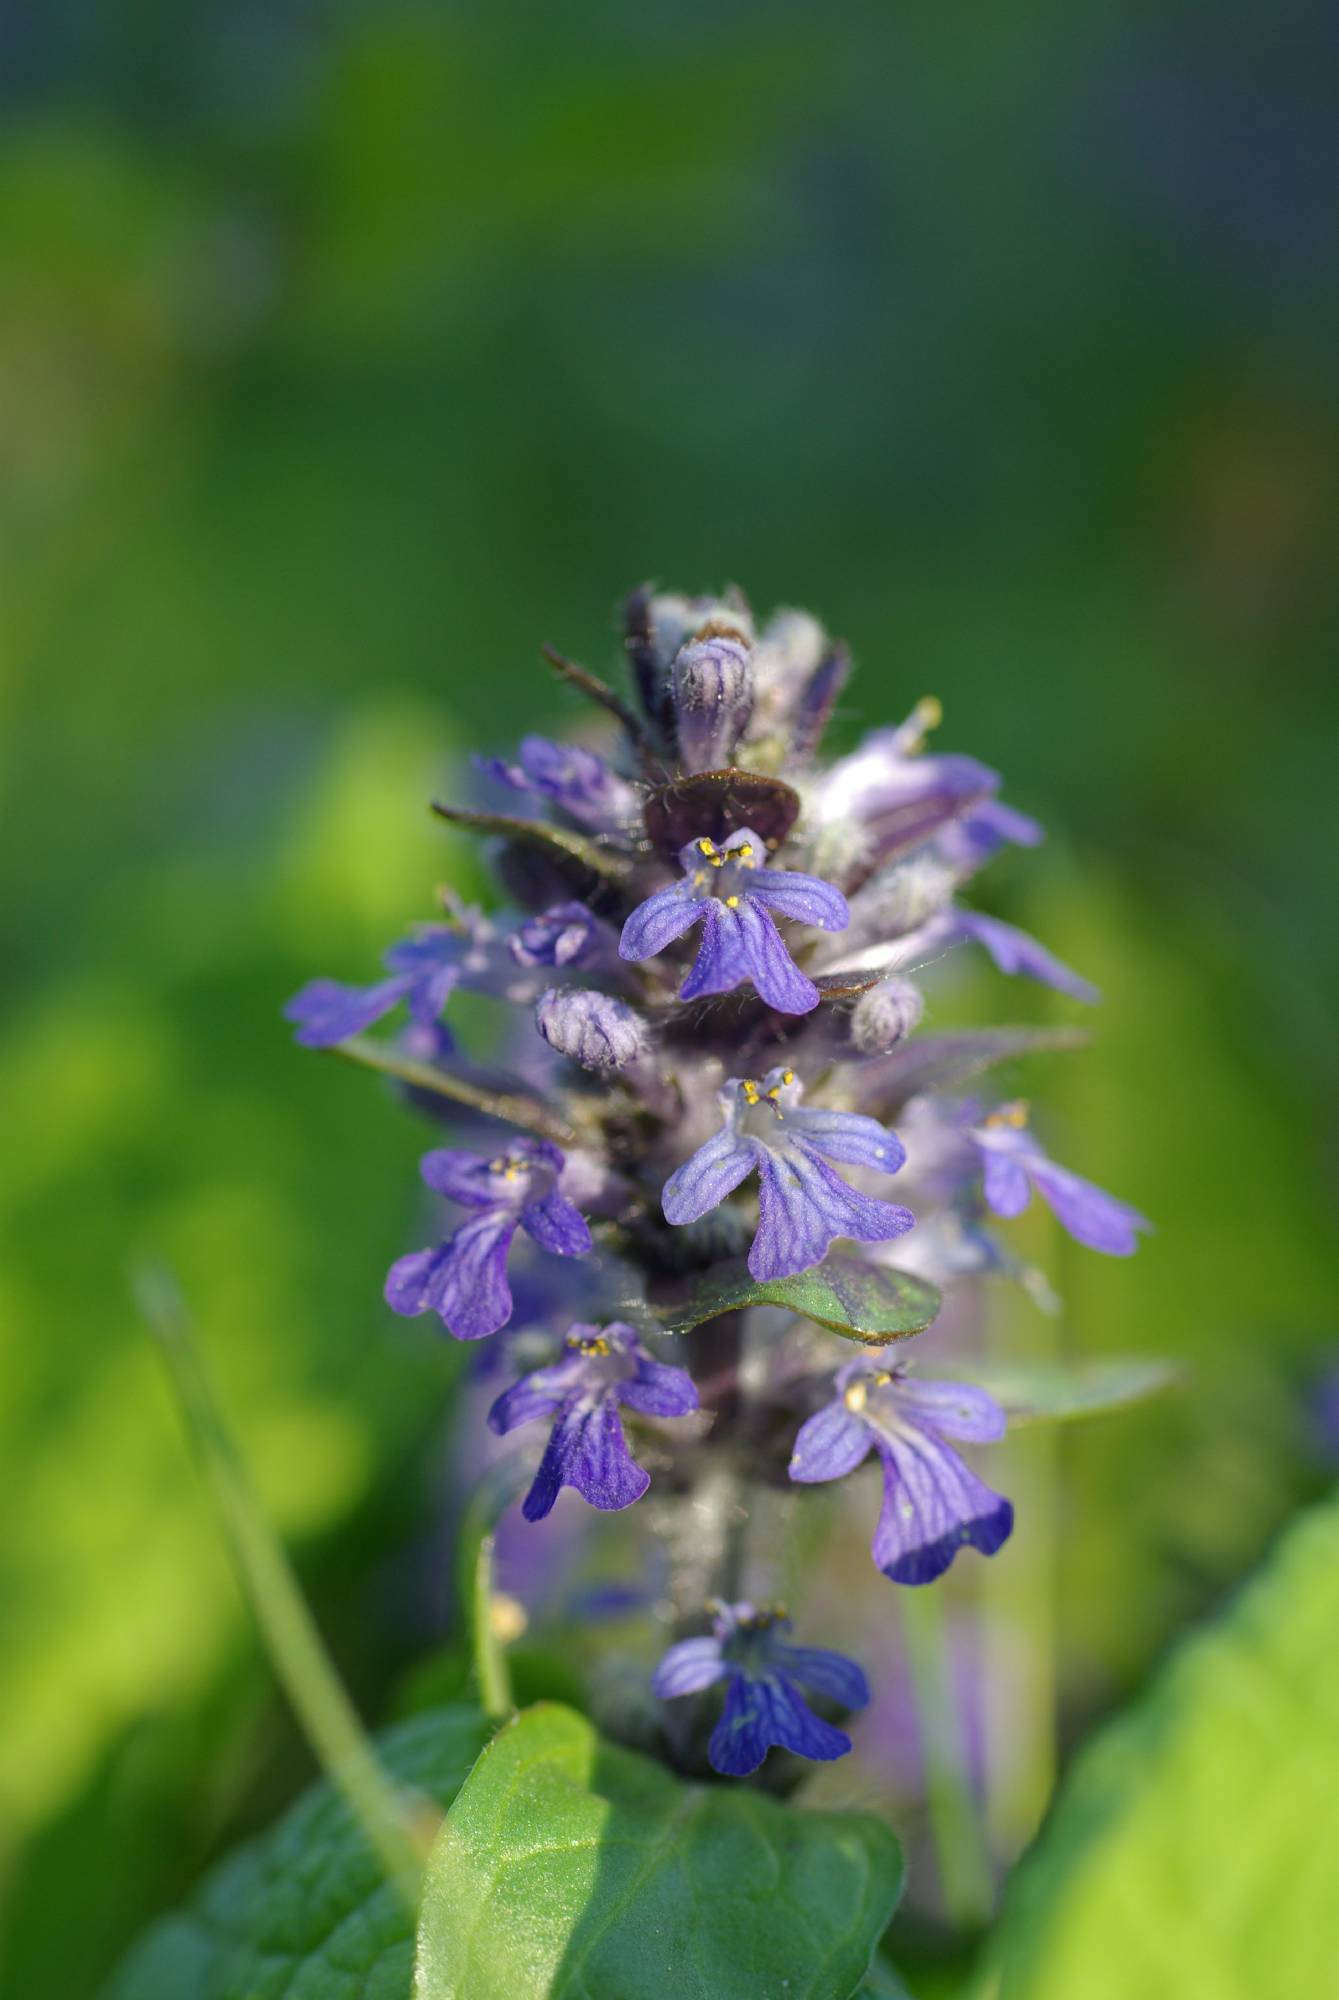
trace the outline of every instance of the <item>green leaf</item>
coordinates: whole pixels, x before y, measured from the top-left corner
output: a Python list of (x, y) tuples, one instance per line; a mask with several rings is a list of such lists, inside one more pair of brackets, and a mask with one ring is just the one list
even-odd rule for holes
[(1110, 1412), (1164, 1391), (1178, 1382), (1181, 1371), (1171, 1362), (1153, 1357), (1109, 1357), (1073, 1363), (1010, 1364), (971, 1363), (971, 1377), (993, 1397), (1015, 1426), (1045, 1420), (1067, 1421)]
[(723, 1313), (757, 1305), (781, 1306), (846, 1336), (879, 1346), (921, 1331), (933, 1321), (941, 1306), (939, 1290), (920, 1278), (866, 1262), (851, 1253), (834, 1253), (814, 1268), (797, 1276), (763, 1283), (753, 1278), (743, 1264), (733, 1265), (702, 1280), (689, 1299), (661, 1313), (668, 1331), (683, 1331)]
[(1018, 1873), (1005, 1915), (999, 1952), (1001, 2000), (1143, 2000), (1158, 1994), (1181, 2000), (1314, 2000), (1333, 1991), (1339, 1952), (1339, 1818), (1333, 1805), (1339, 1765), (1339, 1683), (1334, 1664), (1339, 1624), (1339, 1498), (1297, 1520), (1264, 1570), (1216, 1623), (1184, 1646), (1136, 1710), (1106, 1730), (1079, 1759), (1037, 1847)]
[[(323, 1782), (305, 1794), (273, 1829), (220, 1864), (185, 1910), (156, 1924), (127, 1958), (105, 1991), (104, 2000), (311, 2000), (409, 2000), (413, 1947), (412, 1920), (337, 1793)], [(408, 1792), (421, 1794), (424, 1811), (450, 1804), (486, 1739), (488, 1727), (476, 1709), (458, 1706), (417, 1717), (388, 1733), (379, 1745), (385, 1768)]]
[(602, 1744), (589, 1722), (561, 1706), (539, 1705), (522, 1715), (495, 1738), (448, 1815), (429, 1864), (417, 1961), (416, 2000), (720, 2000), (754, 2000), (774, 1994), (789, 2000), (842, 2000), (857, 1989), (901, 1889), (901, 1853), (891, 1831), (868, 1814), (808, 1812), (740, 1786), (690, 1786), (641, 1756)]

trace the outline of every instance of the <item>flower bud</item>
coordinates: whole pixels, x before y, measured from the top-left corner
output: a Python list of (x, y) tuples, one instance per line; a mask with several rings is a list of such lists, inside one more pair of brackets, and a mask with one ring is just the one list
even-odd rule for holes
[(850, 1028), (851, 1039), (856, 1048), (868, 1055), (885, 1053), (914, 1030), (922, 1018), (924, 1005), (920, 992), (910, 981), (899, 977), (891, 977), (880, 982), (861, 997), (853, 1011)]
[(539, 1033), (554, 1050), (590, 1071), (606, 1071), (626, 1067), (645, 1051), (645, 1031), (641, 1019), (627, 1003), (599, 991), (574, 988), (551, 988), (542, 994), (536, 1006), (536, 1023)]
[(672, 668), (672, 696), (681, 762), (689, 773), (727, 768), (753, 711), (754, 681), (748, 642), (741, 636), (708, 629), (708, 635), (682, 647)]

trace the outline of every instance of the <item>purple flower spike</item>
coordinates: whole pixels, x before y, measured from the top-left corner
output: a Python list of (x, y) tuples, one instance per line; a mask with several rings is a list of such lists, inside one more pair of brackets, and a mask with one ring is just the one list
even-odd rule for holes
[(708, 1755), (713, 1768), (725, 1776), (745, 1776), (758, 1768), (773, 1745), (811, 1760), (831, 1761), (851, 1750), (850, 1736), (812, 1713), (801, 1690), (834, 1700), (847, 1709), (862, 1709), (870, 1700), (868, 1684), (859, 1666), (844, 1655), (824, 1649), (790, 1646), (782, 1637), (791, 1624), (781, 1608), (759, 1609), (741, 1602), (714, 1605), (713, 1634), (680, 1642), (667, 1651), (653, 1676), (652, 1691), (663, 1700), (698, 1692), (724, 1680), (726, 1684), (725, 1706), (709, 1742)]
[(829, 1160), (894, 1173), (906, 1158), (897, 1136), (862, 1114), (801, 1106), (803, 1089), (790, 1069), (775, 1068), (761, 1080), (730, 1079), (719, 1095), (727, 1123), (670, 1177), (663, 1191), (662, 1209), (671, 1225), (694, 1223), (724, 1200), (756, 1167), (760, 1176), (760, 1223), (747, 1261), (751, 1274), (761, 1282), (796, 1275), (821, 1261), (834, 1238), (848, 1237), (863, 1241), (887, 1241), (914, 1226), (911, 1211), (855, 1191), (831, 1168)]
[(511, 1141), (503, 1152), (489, 1157), (451, 1149), (431, 1151), (420, 1161), (423, 1180), (436, 1192), (476, 1212), (469, 1221), (438, 1247), (404, 1256), (393, 1265), (386, 1281), (385, 1297), (392, 1310), (408, 1317), (435, 1310), (453, 1337), (464, 1340), (480, 1339), (501, 1329), (512, 1315), (512, 1296), (505, 1269), (510, 1247), (518, 1226), (547, 1252), (566, 1257), (582, 1256), (593, 1247), (589, 1229), (579, 1210), (557, 1189), (564, 1164), (564, 1155), (548, 1141), (521, 1138)]
[(515, 764), (499, 758), (475, 758), (478, 769), (517, 792), (538, 796), (553, 804), (581, 826), (596, 832), (619, 832), (638, 816), (641, 796), (636, 787), (623, 779), (596, 753), (576, 745), (556, 743), (534, 734), (522, 739)]
[(792, 1480), (814, 1484), (844, 1477), (858, 1467), (873, 1448), (882, 1460), (884, 1492), (871, 1552), (877, 1567), (893, 1581), (914, 1586), (931, 1582), (946, 1571), (961, 1547), (971, 1546), (987, 1556), (998, 1552), (1013, 1528), (1012, 1504), (988, 1488), (945, 1441), (947, 1436), (977, 1442), (998, 1440), (1005, 1432), (1005, 1415), (982, 1388), (952, 1382), (919, 1382), (862, 1357), (843, 1368), (835, 1379), (836, 1398), (800, 1428), (789, 1470)]
[(699, 1408), (697, 1391), (687, 1371), (655, 1361), (628, 1324), (616, 1322), (603, 1327), (575, 1323), (567, 1335), (567, 1352), (559, 1362), (523, 1377), (495, 1401), (487, 1416), (490, 1426), (499, 1436), (541, 1417), (554, 1417), (550, 1438), (521, 1512), (533, 1522), (548, 1516), (563, 1485), (571, 1485), (595, 1508), (612, 1512), (633, 1504), (647, 1489), (650, 1479), (629, 1453), (619, 1413), (620, 1404), (648, 1416), (681, 1417)]
[(697, 958), (679, 993), (682, 1000), (726, 992), (750, 979), (765, 1002), (783, 1013), (804, 1014), (819, 1004), (818, 988), (796, 967), (777, 929), (772, 913), (830, 931), (844, 930), (851, 917), (844, 896), (829, 884), (804, 874), (767, 869), (765, 843), (750, 829), (739, 829), (720, 845), (705, 837), (690, 842), (679, 852), (684, 880), (653, 895), (634, 910), (625, 923), (619, 947), (622, 958), (637, 961), (655, 957), (699, 920), (705, 926)]
[(1025, 1211), (1036, 1188), (1068, 1233), (1082, 1244), (1109, 1255), (1130, 1255), (1137, 1249), (1137, 1232), (1153, 1227), (1139, 1211), (1090, 1182), (1052, 1162), (1026, 1127), (1027, 1107), (1019, 1102), (992, 1113), (969, 1133), (983, 1161), (985, 1203), (997, 1216), (1012, 1217)]
[(452, 925), (430, 925), (392, 946), (382, 961), (391, 976), (363, 989), (324, 978), (307, 983), (285, 1006), (285, 1018), (298, 1024), (295, 1040), (304, 1046), (323, 1049), (362, 1032), (405, 1000), (413, 1022), (420, 1027), (438, 1028), (443, 1007), (460, 979), (462, 954), (468, 949), (468, 940)]

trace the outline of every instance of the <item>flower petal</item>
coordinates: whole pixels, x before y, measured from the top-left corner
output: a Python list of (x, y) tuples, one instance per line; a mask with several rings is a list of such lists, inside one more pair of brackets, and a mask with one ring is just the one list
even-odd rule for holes
[(506, 1274), (506, 1260), (518, 1219), (513, 1211), (487, 1210), (466, 1223), (451, 1239), (431, 1303), (454, 1338), (471, 1340), (485, 1337), (505, 1326), (512, 1313), (512, 1297)]
[(523, 1517), (533, 1522), (550, 1513), (562, 1485), (572, 1485), (592, 1506), (604, 1511), (617, 1511), (633, 1503), (648, 1490), (649, 1475), (630, 1457), (616, 1402), (608, 1395), (580, 1396), (560, 1412), (531, 1488), (522, 1506)]
[(721, 1641), (712, 1634), (678, 1642), (667, 1650), (656, 1669), (651, 1682), (651, 1690), (659, 1699), (669, 1699), (700, 1691), (718, 1682), (727, 1671), (722, 1659)]
[(1130, 1255), (1137, 1249), (1137, 1231), (1153, 1227), (1139, 1211), (1093, 1183), (1047, 1160), (1029, 1162), (1032, 1181), (1070, 1235), (1085, 1246), (1110, 1255)]
[(518, 1380), (495, 1400), (488, 1412), (487, 1419), (490, 1428), (498, 1435), (505, 1435), (522, 1425), (553, 1414), (570, 1391), (573, 1377), (581, 1368), (581, 1357), (572, 1354), (552, 1366), (536, 1370)]
[(426, 1185), (435, 1192), (462, 1205), (475, 1208), (508, 1207), (508, 1185), (503, 1174), (491, 1170), (489, 1160), (474, 1152), (460, 1149), (440, 1148), (423, 1155), (420, 1161), (420, 1174)]
[(750, 899), (762, 902), (785, 918), (829, 931), (843, 931), (850, 923), (850, 910), (845, 897), (838, 889), (819, 878), (798, 872), (766, 868), (758, 871), (750, 878), (748, 892)]
[(709, 1741), (708, 1754), (712, 1767), (723, 1775), (744, 1776), (759, 1768), (771, 1746), (785, 1747), (804, 1757), (818, 1761), (830, 1761), (850, 1751), (850, 1736), (814, 1716), (795, 1686), (778, 1673), (757, 1681), (736, 1673), (731, 1680), (723, 1713)]
[(819, 1002), (818, 988), (796, 967), (769, 912), (756, 900), (751, 889), (733, 910), (715, 899), (707, 902), (703, 938), (697, 959), (679, 993), (684, 1000), (729, 990), (749, 978), (767, 1004), (785, 1013), (799, 1014), (810, 1012)]
[(830, 1649), (799, 1647), (780, 1644), (775, 1647), (773, 1656), (779, 1668), (810, 1693), (827, 1697), (850, 1709), (861, 1709), (868, 1705), (871, 1697), (867, 1679), (859, 1664)]
[(833, 1239), (846, 1236), (864, 1241), (888, 1241), (912, 1227), (915, 1219), (907, 1209), (863, 1195), (847, 1185), (826, 1162), (797, 1141), (783, 1147), (760, 1145), (760, 1224), (747, 1263), (752, 1276), (762, 1281), (797, 1275), (821, 1261)]
[(1019, 1160), (1003, 1152), (991, 1148), (983, 1150), (983, 1192), (988, 1207), (996, 1214), (1006, 1219), (1024, 1213), (1031, 1199), (1031, 1185), (1028, 1174)]
[(670, 1176), (662, 1191), (662, 1209), (669, 1223), (682, 1226), (696, 1221), (723, 1202), (754, 1168), (764, 1150), (758, 1141), (737, 1135), (729, 1125), (708, 1140)]
[(891, 1391), (898, 1408), (905, 1411), (911, 1419), (930, 1426), (937, 1432), (972, 1442), (992, 1442), (1004, 1437), (1007, 1426), (1006, 1414), (984, 1389), (974, 1384), (949, 1381), (930, 1381), (911, 1376), (899, 1379)]
[(551, 1254), (569, 1257), (585, 1255), (593, 1246), (590, 1230), (579, 1209), (556, 1189), (540, 1200), (526, 1205), (520, 1212), (520, 1223), (534, 1241)]
[(307, 983), (284, 1007), (285, 1018), (298, 1024), (295, 1040), (305, 1047), (326, 1048), (360, 1033), (389, 1012), (407, 993), (414, 982), (409, 975), (400, 974), (367, 987), (354, 987), (324, 978)]
[(1094, 1004), (1101, 997), (1098, 989), (1022, 930), (979, 912), (957, 910), (946, 921), (958, 936), (973, 938), (982, 944), (998, 970), (1007, 975), (1022, 975), (1079, 1000)]
[(436, 1247), (402, 1256), (392, 1266), (385, 1281), (384, 1298), (391, 1309), (402, 1316), (415, 1316), (436, 1307), (440, 1275), (449, 1254), (450, 1244), (446, 1243)]
[(624, 924), (619, 943), (619, 954), (624, 960), (639, 961), (656, 956), (694, 924), (710, 905), (699, 900), (685, 880), (654, 894), (632, 911)]
[(618, 1385), (615, 1394), (622, 1404), (644, 1415), (670, 1417), (688, 1415), (699, 1407), (698, 1392), (687, 1370), (643, 1356), (638, 1358), (636, 1375)]
[(1013, 1506), (986, 1486), (949, 1446), (927, 1429), (908, 1423), (894, 1439), (880, 1438), (878, 1447), (884, 1463), (884, 1498), (871, 1549), (876, 1565), (893, 1581), (910, 1585), (927, 1584), (946, 1572), (960, 1548), (971, 1545), (987, 1556), (999, 1550), (1013, 1528)]
[(797, 1433), (789, 1468), (789, 1478), (802, 1483), (820, 1483), (846, 1476), (864, 1462), (873, 1442), (868, 1426), (838, 1398), (809, 1418)]
[(833, 1160), (848, 1164), (872, 1167), (887, 1173), (897, 1172), (905, 1163), (905, 1150), (897, 1136), (874, 1119), (863, 1115), (818, 1107), (799, 1106), (784, 1112), (784, 1125), (801, 1134), (806, 1143)]

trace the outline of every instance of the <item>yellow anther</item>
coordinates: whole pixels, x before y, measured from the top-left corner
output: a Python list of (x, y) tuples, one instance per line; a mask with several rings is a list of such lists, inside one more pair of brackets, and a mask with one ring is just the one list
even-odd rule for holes
[(937, 696), (926, 695), (917, 702), (914, 712), (915, 718), (922, 731), (929, 731), (939, 727), (943, 719), (943, 705)]
[(700, 852), (705, 856), (709, 857), (713, 855), (715, 851), (714, 844), (709, 838), (702, 837), (696, 843)]
[(845, 1408), (858, 1415), (865, 1407), (868, 1399), (868, 1386), (863, 1380), (857, 1380), (848, 1386), (844, 1393)]
[(730, 895), (724, 899), (726, 907), (732, 909), (736, 909), (740, 906), (741, 898), (737, 895)]
[(508, 1163), (504, 1157), (497, 1157), (489, 1162), (488, 1171), (494, 1174), (501, 1174), (506, 1171)]
[(984, 1121), (988, 1129), (1008, 1128), (1013, 1129), (1022, 1129), (1027, 1126), (1030, 1108), (1027, 1100), (1017, 1100), (990, 1113)]
[(788, 1068), (783, 1071), (781, 1081), (784, 1086), (791, 1086), (795, 1081), (795, 1073)]
[(760, 1099), (759, 1087), (756, 1081), (751, 1079), (746, 1079), (741, 1081), (741, 1087), (747, 1104), (751, 1106), (759, 1103)]
[(692, 878), (693, 886), (700, 889), (707, 881), (707, 873), (703, 870), (696, 870)]
[(752, 855), (754, 850), (751, 842), (744, 842), (734, 850), (734, 858), (738, 860), (748, 860)]

